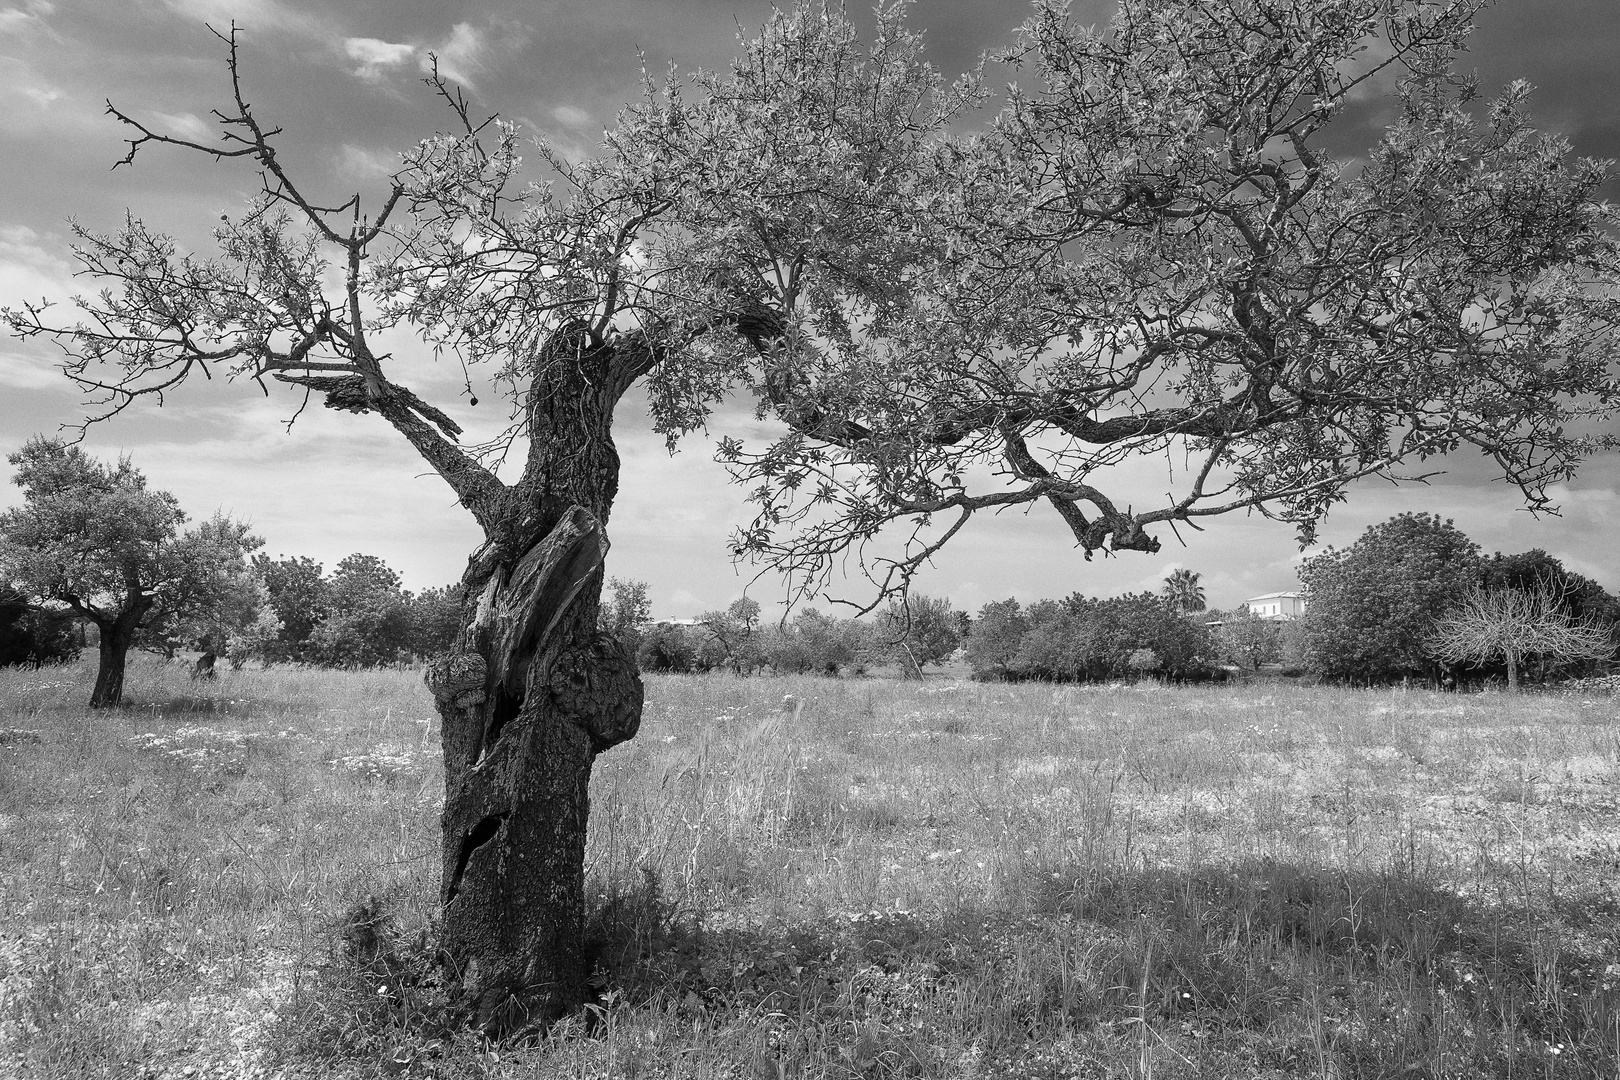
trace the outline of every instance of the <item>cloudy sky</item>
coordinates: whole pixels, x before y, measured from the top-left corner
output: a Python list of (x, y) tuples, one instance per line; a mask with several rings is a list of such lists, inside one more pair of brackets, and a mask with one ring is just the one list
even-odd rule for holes
[[(769, 6), (754, 0), (347, 0), (342, 5), (304, 0), (0, 0), (0, 305), (84, 291), (72, 281), (64, 219), (111, 229), (127, 209), (190, 244), (206, 245), (208, 227), (257, 187), (252, 170), (160, 149), (115, 172), (124, 132), (103, 112), (107, 98), (162, 130), (206, 139), (211, 108), (228, 100), (221, 46), (206, 27), (243, 26), (246, 94), (260, 116), (286, 129), (281, 157), (335, 203), (354, 191), (379, 192), (401, 149), (445, 123), (419, 78), (428, 52), (484, 106), (545, 134), (568, 153), (589, 154), (618, 108), (637, 93), (641, 68), (721, 66), (735, 50), (738, 27), (757, 29)], [(252, 521), (272, 554), (308, 554), (328, 565), (355, 550), (385, 557), (416, 588), (457, 579), (478, 533), (443, 485), (381, 420), (314, 409), (285, 429), (297, 401), (245, 386), (197, 385), (90, 430), (87, 447), (105, 457), (128, 452), (153, 482), (199, 516), (219, 508)], [(1212, 606), (1229, 607), (1251, 595), (1294, 587), (1298, 551), (1291, 528), (1255, 516), (1207, 520), (1207, 532), (1165, 536), (1163, 553), (1084, 561), (1053, 514), (1037, 512), (976, 520), (921, 580), (921, 588), (972, 610), (990, 600), (1149, 589), (1176, 566), (1201, 571)], [(781, 593), (777, 582), (732, 567), (724, 550), (729, 529), (747, 517), (743, 502), (700, 438), (670, 457), (632, 398), (616, 419), (625, 472), (612, 526), (611, 574), (649, 581), (658, 616), (690, 616), (749, 592), (766, 603)], [(1575, 483), (1558, 491), (1562, 517), (1533, 519), (1477, 459), (1453, 460), (1425, 486), (1361, 483), (1325, 525), (1323, 541), (1346, 545), (1370, 524), (1407, 509), (1450, 516), (1488, 552), (1544, 548), (1612, 590), (1620, 589), (1620, 458), (1592, 460)], [(1620, 157), (1620, 4), (1610, 0), (1503, 0), (1482, 16), (1469, 59), (1487, 93), (1518, 77), (1535, 83), (1534, 114), (1589, 156)], [(0, 338), (0, 449), (80, 417), (79, 397), (52, 366), (49, 347)], [(1028, 5), (1010, 0), (916, 0), (911, 21), (927, 30), (931, 59), (950, 74), (969, 67), (982, 50), (1004, 44)], [(1353, 151), (1377, 140), (1376, 110), (1345, 118), (1336, 137)], [(459, 368), (412, 385), (427, 396), (456, 402)], [(1084, 21), (1107, 18), (1106, 0), (1075, 0)], [(745, 413), (728, 409), (714, 426), (748, 425)], [(481, 420), (462, 399), (455, 414), (475, 428)], [(1142, 503), (1163, 496), (1144, 471)], [(18, 490), (4, 483), (0, 505), (16, 502)]]

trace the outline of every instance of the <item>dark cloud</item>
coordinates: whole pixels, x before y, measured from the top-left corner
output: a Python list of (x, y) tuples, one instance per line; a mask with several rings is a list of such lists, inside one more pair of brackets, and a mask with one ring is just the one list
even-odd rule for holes
[[(1483, 94), (1494, 97), (1511, 81), (1524, 78), (1536, 87), (1530, 109), (1541, 127), (1564, 134), (1579, 155), (1620, 160), (1620, 4), (1610, 0), (1522, 0), (1494, 4), (1481, 14), (1465, 63), (1473, 65)], [(1610, 199), (1620, 198), (1620, 183), (1611, 180), (1604, 194)]]

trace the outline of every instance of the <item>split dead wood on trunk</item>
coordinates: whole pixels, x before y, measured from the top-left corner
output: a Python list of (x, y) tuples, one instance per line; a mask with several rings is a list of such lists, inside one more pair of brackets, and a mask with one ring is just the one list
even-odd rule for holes
[(576, 505), (510, 568), (498, 567), (482, 582), (460, 650), (431, 664), (426, 676), (442, 717), (446, 784), (441, 898), (447, 917), (443, 947), (459, 979), (462, 1006), (473, 1025), (494, 1035), (543, 1026), (579, 1005), (585, 981), (583, 946), (583, 870), (590, 767), (596, 754), (633, 736), (639, 724), (644, 691), (632, 662), (615, 640), (596, 630), (595, 615), (607, 540), (594, 515)]

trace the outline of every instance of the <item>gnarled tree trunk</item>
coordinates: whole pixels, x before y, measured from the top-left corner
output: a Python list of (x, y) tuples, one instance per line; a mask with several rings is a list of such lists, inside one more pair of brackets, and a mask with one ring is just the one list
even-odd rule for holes
[(590, 770), (596, 754), (636, 733), (644, 695), (632, 658), (596, 626), (607, 543), (604, 526), (617, 487), (618, 459), (610, 438), (612, 407), (623, 387), (603, 376), (612, 350), (577, 347), (573, 364), (548, 366), (548, 381), (536, 384), (529, 403), (530, 453), (523, 479), (502, 495), (509, 501), (463, 579), (468, 617), (457, 651), (431, 664), (426, 677), (441, 716), (446, 779), (441, 890), (446, 952), (466, 1019), (495, 1037), (541, 1027), (581, 1004), (588, 974), (583, 946), (585, 848)]
[(115, 707), (121, 704), (124, 685), (128, 653), (133, 644), (141, 611), (128, 611), (116, 618), (98, 622), (98, 670), (89, 704), (92, 708)]

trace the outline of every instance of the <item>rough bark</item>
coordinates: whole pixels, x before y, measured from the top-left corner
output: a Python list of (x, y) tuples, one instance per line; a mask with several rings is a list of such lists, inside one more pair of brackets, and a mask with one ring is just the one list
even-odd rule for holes
[(583, 1002), (587, 975), (583, 938), (585, 908), (583, 875), (590, 771), (596, 754), (634, 735), (640, 720), (644, 692), (633, 662), (617, 641), (597, 629), (608, 511), (617, 488), (618, 460), (608, 429), (620, 387), (606, 377), (613, 351), (574, 340), (568, 364), (546, 365), (529, 402), (530, 454), (522, 481), (502, 494), (489, 541), (473, 558), (463, 582), (468, 622), (455, 652), (431, 664), (425, 676), (441, 716), (446, 779), (441, 890), (444, 918), (443, 948), (466, 1020), (493, 1037), (540, 1029)]
[(134, 619), (120, 618), (99, 625), (98, 670), (89, 705), (93, 708), (116, 707), (121, 704), (128, 653), (133, 643), (136, 627)]

